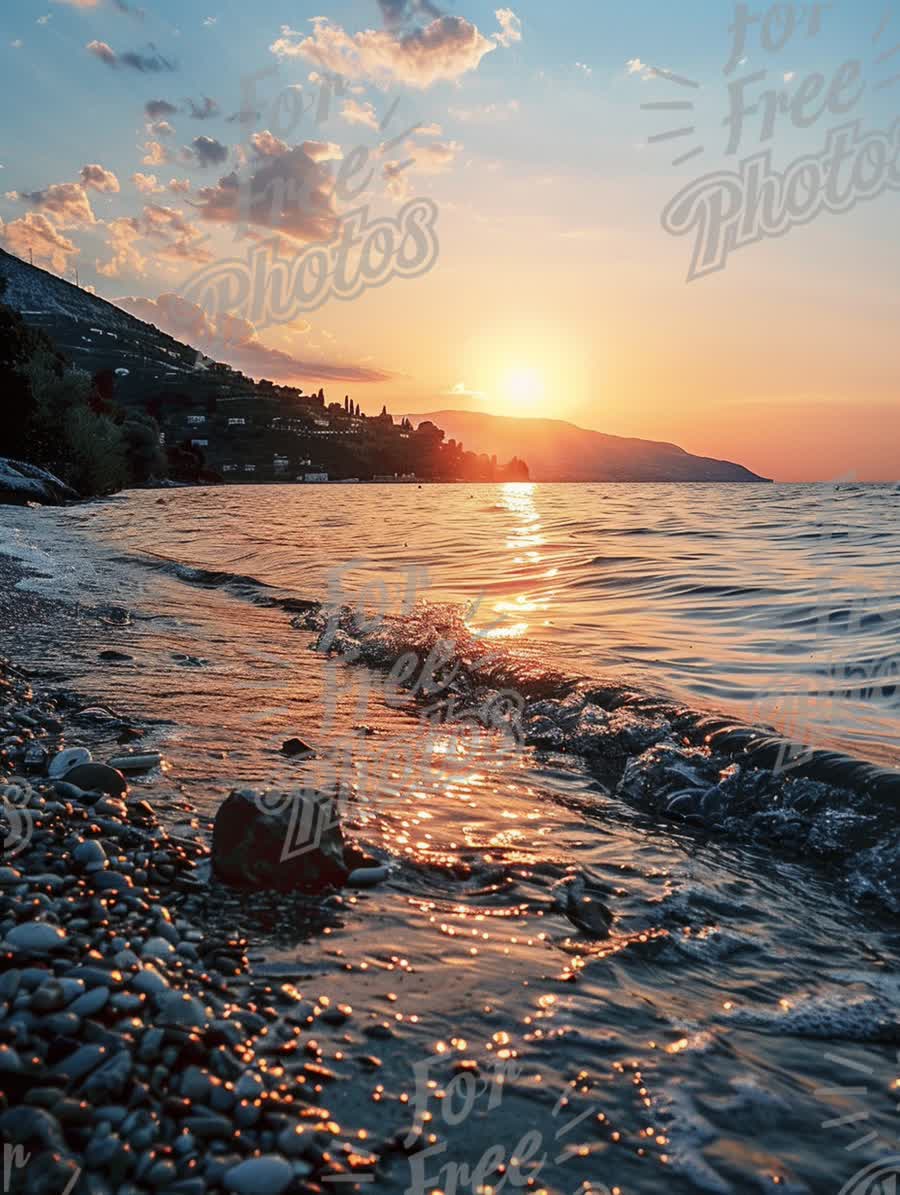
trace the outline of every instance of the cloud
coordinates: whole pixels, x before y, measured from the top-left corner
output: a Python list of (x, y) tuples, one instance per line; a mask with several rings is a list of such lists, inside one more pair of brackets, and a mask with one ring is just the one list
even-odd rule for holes
[(205, 27), (212, 27), (216, 25), (218, 20), (217, 16), (208, 16), (203, 20), (202, 25)]
[(260, 134), (253, 146), (260, 158), (253, 165), (248, 177), (242, 177), (235, 171), (220, 179), (215, 186), (199, 190), (197, 209), (203, 220), (231, 223), (249, 223), (274, 229), (303, 242), (328, 239), (335, 232), (337, 219), (332, 202), (334, 180), (328, 169), (309, 155), (302, 146), (288, 147), (269, 133)]
[(94, 8), (98, 6), (101, 0), (55, 0), (56, 3), (64, 3), (73, 7), (86, 9), (90, 8)]
[(582, 72), (585, 76), (590, 77), (593, 72), (593, 68), (585, 63), (579, 62), (575, 63), (576, 68)]
[(7, 198), (26, 203), (40, 210), (61, 226), (94, 225), (96, 221), (85, 188), (79, 183), (59, 183), (50, 185), (43, 189), (30, 192), (7, 192)]
[(326, 161), (343, 159), (343, 151), (340, 146), (333, 142), (326, 142), (311, 140), (302, 143), (301, 148), (312, 161), (317, 163)]
[(205, 167), (224, 164), (228, 157), (228, 148), (216, 139), (203, 135), (192, 139), (190, 150), (185, 151), (195, 158), (201, 167)]
[(107, 170), (99, 164), (90, 164), (82, 167), (80, 176), (83, 187), (90, 188), (102, 193), (117, 193), (121, 190), (117, 176), (111, 171)]
[(403, 202), (410, 196), (410, 181), (406, 165), (399, 162), (386, 162), (382, 168), (382, 175), (384, 179), (388, 195), (396, 202)]
[(145, 143), (144, 148), (144, 156), (142, 159), (142, 164), (150, 166), (156, 166), (164, 164), (169, 160), (169, 151), (157, 141), (150, 140)]
[(117, 61), (116, 54), (108, 44), (97, 40), (93, 40), (87, 44), (86, 48), (88, 52), (94, 55), (104, 62), (111, 66), (115, 66)]
[(374, 107), (369, 101), (361, 102), (351, 98), (344, 101), (340, 114), (347, 123), (367, 127), (378, 132), (379, 122)]
[(208, 119), (218, 114), (220, 110), (218, 105), (214, 100), (209, 97), (203, 97), (202, 104), (196, 104), (192, 99), (188, 99), (190, 111), (190, 116), (194, 119), (203, 120)]
[[(120, 277), (127, 273), (144, 274), (148, 258), (205, 263), (211, 259), (211, 254), (201, 246), (206, 237), (177, 209), (154, 203), (145, 204), (141, 216), (116, 219), (106, 224), (111, 257), (107, 262), (97, 262), (97, 272), (108, 277)], [(152, 252), (139, 250), (136, 243), (141, 240), (152, 241)], [(147, 176), (135, 175), (135, 179), (147, 180)], [(139, 185), (141, 191), (150, 189)]]
[(478, 67), (482, 58), (496, 48), (496, 43), (484, 37), (475, 25), (460, 16), (440, 16), (424, 26), (397, 33), (387, 30), (365, 30), (352, 35), (323, 17), (313, 19), (313, 34), (304, 37), (289, 30), (269, 48), (279, 57), (301, 57), (321, 69), (351, 80), (372, 80), (384, 86), (394, 83), (425, 89), (440, 81), (455, 81)]
[(471, 108), (465, 108), (453, 107), (449, 108), (449, 114), (454, 118), (465, 123), (490, 123), (501, 122), (511, 119), (519, 114), (521, 105), (515, 98), (505, 102), (487, 104)]
[(170, 136), (174, 135), (175, 131), (174, 127), (167, 121), (163, 120), (159, 120), (152, 123), (149, 127), (149, 131), (156, 136)]
[(150, 99), (145, 104), (144, 109), (147, 119), (151, 121), (173, 115), (177, 112), (177, 107), (170, 102), (164, 99)]
[(156, 175), (146, 175), (139, 172), (131, 175), (131, 181), (139, 192), (147, 194), (161, 192), (163, 189), (158, 183)]
[(200, 235), (197, 229), (192, 227), (181, 211), (177, 209), (157, 204), (149, 204), (144, 207), (140, 223), (142, 235), (149, 237), (154, 237), (165, 240), (173, 236), (194, 238)]
[(520, 19), (510, 8), (502, 8), (495, 11), (495, 16), (500, 26), (500, 33), (496, 34), (496, 39), (502, 46), (507, 47), (522, 40), (522, 24)]
[(106, 277), (117, 278), (126, 273), (143, 275), (147, 260), (137, 249), (134, 243), (142, 234), (137, 218), (123, 217), (111, 221), (106, 225), (107, 241), (111, 256), (108, 261), (97, 260), (94, 265), (98, 273)]
[(656, 77), (657, 72), (654, 68), (649, 66), (639, 58), (632, 58), (626, 62), (626, 66), (628, 74), (633, 75), (638, 74), (642, 80), (648, 80)]
[(118, 55), (105, 41), (93, 40), (87, 44), (86, 50), (111, 67), (125, 66), (143, 73), (155, 73), (175, 70), (175, 64), (161, 55), (152, 44), (148, 47), (149, 53), (134, 51), (128, 51)]
[(419, 173), (435, 174), (444, 172), (452, 165), (458, 154), (464, 148), (460, 142), (436, 142), (422, 146), (418, 146), (411, 142), (407, 142), (407, 148), (414, 157), (414, 163), (413, 168)]
[(261, 158), (270, 157), (276, 157), (289, 152), (290, 146), (268, 130), (252, 134), (250, 139), (253, 150), (256, 156)]
[(395, 29), (412, 22), (421, 14), (431, 18), (436, 18), (442, 15), (439, 9), (429, 0), (378, 0), (385, 25), (389, 28)]
[(78, 254), (79, 250), (73, 243), (60, 233), (57, 227), (43, 214), (36, 212), (28, 212), (24, 216), (4, 225), (0, 219), (0, 238), (9, 251), (26, 260), (32, 253), (37, 261), (48, 262), (51, 268), (59, 273), (65, 271), (70, 257)]
[(418, 136), (441, 136), (443, 131), (441, 126), (435, 122), (434, 123), (419, 125), (415, 131)]
[(382, 370), (357, 365), (299, 359), (284, 351), (270, 347), (260, 340), (252, 323), (244, 319), (226, 314), (214, 322), (207, 315), (203, 308), (175, 294), (163, 293), (156, 300), (140, 297), (116, 298), (115, 303), (138, 318), (154, 324), (164, 331), (216, 359), (225, 359), (252, 376), (288, 381), (319, 382), (335, 381), (364, 383), (388, 381), (393, 375)]
[(171, 178), (168, 184), (168, 190), (174, 194), (186, 194), (190, 192), (191, 188), (191, 182), (187, 179), (181, 179)]

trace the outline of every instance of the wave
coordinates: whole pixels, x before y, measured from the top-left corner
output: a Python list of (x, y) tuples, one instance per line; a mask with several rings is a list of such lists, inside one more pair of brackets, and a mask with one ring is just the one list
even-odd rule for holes
[(346, 605), (339, 608), (275, 588), (249, 575), (198, 568), (159, 558), (149, 562), (188, 584), (224, 589), (240, 599), (285, 609), (295, 629), (313, 633), (315, 650), (391, 675), (413, 700), (433, 705), (452, 700), (456, 717), (477, 717), (499, 730), (511, 730), (535, 751), (539, 762), (561, 752), (581, 757), (604, 793), (657, 822), (677, 824), (694, 832), (764, 845), (776, 852), (831, 868), (853, 896), (900, 912), (900, 772), (834, 751), (811, 750), (765, 726), (753, 726), (616, 683), (602, 683), (548, 666), (539, 646), (485, 639), (467, 624), (460, 606), (422, 602), (406, 614), (379, 617)]

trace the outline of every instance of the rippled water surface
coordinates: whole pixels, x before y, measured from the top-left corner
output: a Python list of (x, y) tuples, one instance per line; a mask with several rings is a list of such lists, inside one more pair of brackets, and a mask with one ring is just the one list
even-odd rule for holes
[[(516, 1189), (498, 1170), (515, 1152), (543, 1162), (528, 1189), (555, 1192), (822, 1192), (835, 1194), (869, 1163), (899, 1151), (897, 908), (890, 903), (898, 837), (895, 807), (850, 809), (853, 793), (805, 791), (797, 810), (822, 804), (821, 853), (788, 851), (791, 822), (776, 800), (768, 835), (661, 816), (652, 791), (645, 802), (604, 774), (596, 749), (576, 749), (620, 710), (578, 705), (576, 730), (531, 746), (467, 722), (429, 721), (427, 706), (392, 696), (383, 670), (349, 662), (342, 645), (363, 642), (386, 612), (397, 645), (452, 616), (423, 614), (416, 602), (452, 609), (485, 658), (519, 651), (523, 685), (551, 670), (565, 681), (580, 678), (778, 727), (808, 746), (835, 748), (895, 769), (900, 761), (900, 707), (893, 682), (899, 611), (897, 494), (892, 487), (522, 486), (249, 487), (136, 493), (63, 511), (0, 510), (0, 545), (33, 570), (27, 585), (78, 606), (16, 628), (9, 652), (43, 675), (146, 727), (145, 743), (164, 752), (167, 770), (144, 779), (148, 797), (182, 832), (202, 834), (230, 787), (303, 784), (309, 766), (282, 756), (281, 741), (297, 733), (349, 768), (353, 795), (343, 813), (348, 833), (394, 869), (386, 885), (315, 908), (213, 890), (209, 916), (250, 937), (257, 976), (288, 977), (309, 997), (353, 1005), (345, 1036), (325, 1060), (339, 1077), (320, 1096), (339, 1121), (364, 1126), (374, 1140), (422, 1123), (435, 1150), (423, 1177), (401, 1153), (379, 1191), (474, 1189), (475, 1165), (494, 1150), (484, 1190)], [(330, 653), (314, 650), (321, 629), (295, 603), (303, 598), (352, 608)], [(100, 754), (116, 741), (102, 715), (84, 715), (83, 738)], [(854, 841), (867, 853), (864, 884), (848, 882)], [(463, 1077), (476, 1069), (483, 1083), (468, 1107)], [(576, 720), (562, 687), (560, 725)], [(468, 1164), (468, 1183), (447, 1168)], [(853, 838), (838, 834), (854, 816)]]
[(839, 747), (868, 757), (900, 764), (900, 689), (896, 688), (900, 627), (900, 490), (891, 486), (695, 485), (326, 486), (269, 487), (135, 494), (108, 504), (67, 511), (64, 522), (136, 553), (156, 553), (179, 562), (243, 574), (317, 598), (329, 592), (394, 611), (409, 597), (471, 603), (473, 623), (541, 643), (572, 673), (617, 678), (786, 730), (813, 746)]

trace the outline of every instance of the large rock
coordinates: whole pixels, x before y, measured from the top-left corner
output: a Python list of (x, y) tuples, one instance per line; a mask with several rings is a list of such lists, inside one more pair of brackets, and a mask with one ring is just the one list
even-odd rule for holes
[(324, 793), (310, 791), (280, 794), (233, 791), (218, 809), (213, 830), (212, 860), (215, 871), (223, 879), (236, 885), (279, 890), (319, 891), (344, 884), (348, 874), (344, 853), (344, 842), (337, 812), (339, 801)]
[(0, 503), (23, 505), (29, 502), (37, 502), (42, 504), (57, 505), (68, 500), (77, 500), (79, 496), (72, 488), (51, 473), (36, 466), (16, 460), (0, 457)]

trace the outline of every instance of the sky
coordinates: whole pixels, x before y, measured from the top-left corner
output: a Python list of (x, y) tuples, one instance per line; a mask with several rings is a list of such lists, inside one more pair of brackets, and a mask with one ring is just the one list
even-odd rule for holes
[(433, 3), (429, 0), (291, 0), (4, 0), (0, 17), (0, 245), (73, 280), (245, 372), (353, 398), (365, 411), (424, 412), (450, 408), (562, 419), (612, 434), (675, 442), (690, 452), (730, 459), (777, 480), (893, 480), (900, 476), (900, 368), (897, 351), (900, 168), (895, 170), (900, 69), (900, 4), (863, 0), (804, 5), (592, 0)]

